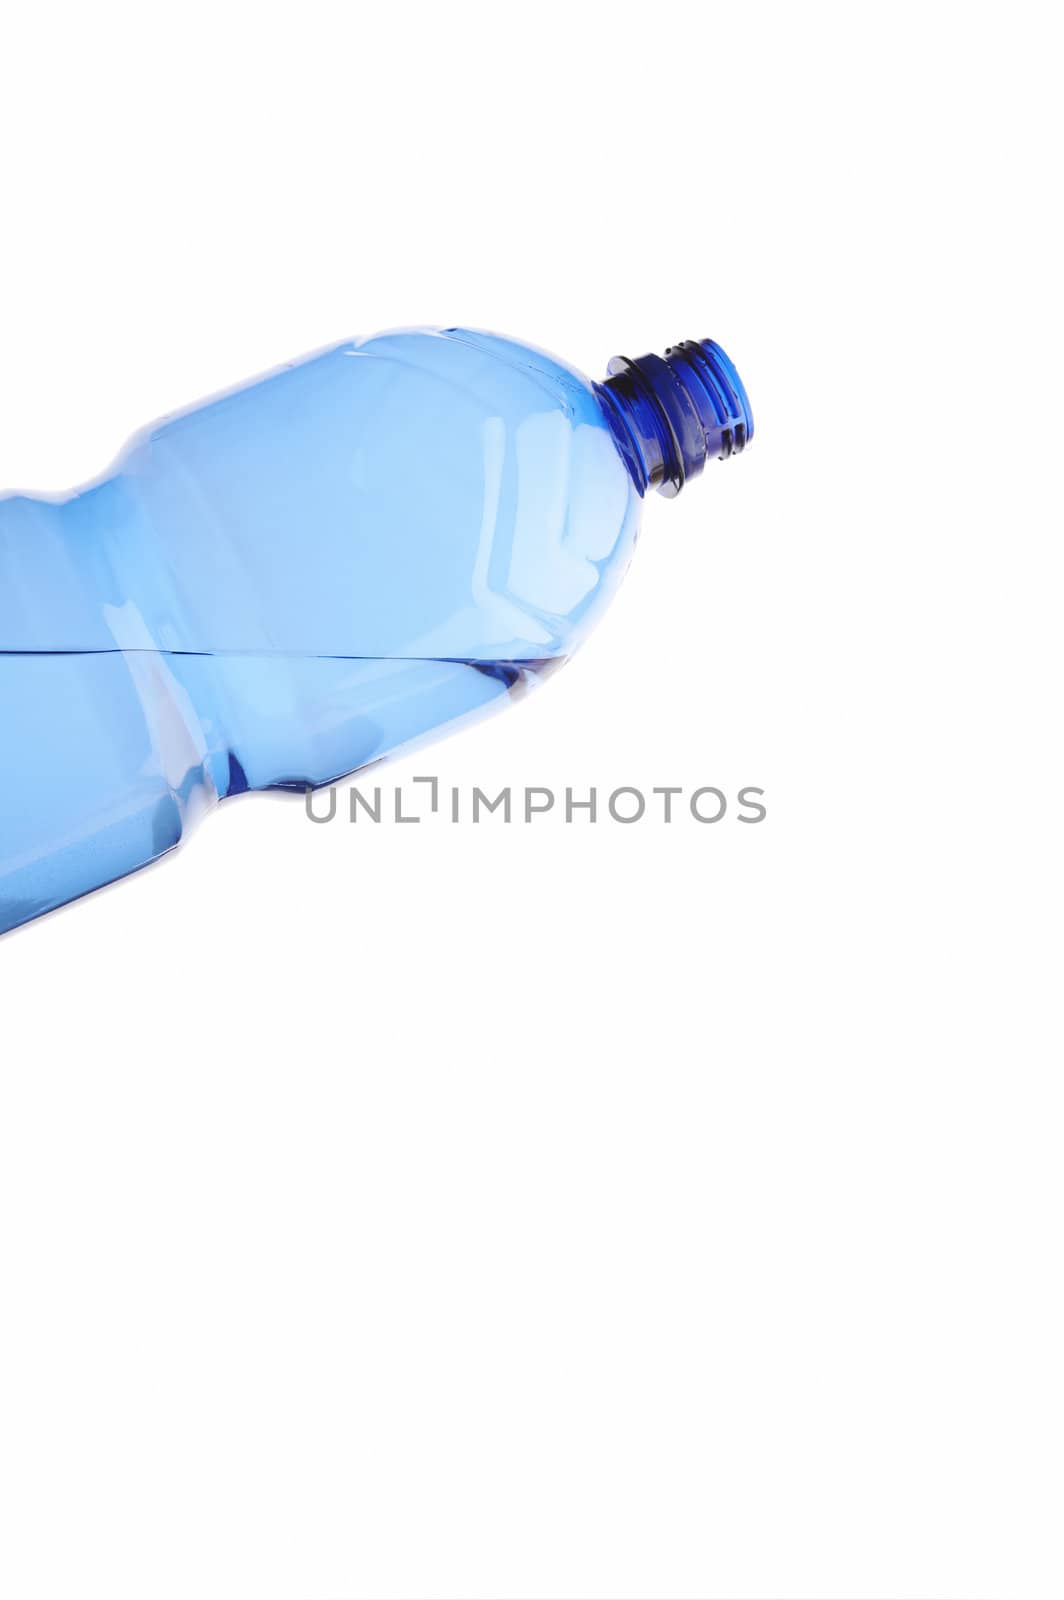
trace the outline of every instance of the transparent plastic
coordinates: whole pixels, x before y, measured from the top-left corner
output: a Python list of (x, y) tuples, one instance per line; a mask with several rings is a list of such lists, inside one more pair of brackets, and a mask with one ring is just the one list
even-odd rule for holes
[(479, 331), (420, 329), (342, 343), (165, 420), (136, 436), (107, 475), (67, 497), (0, 497), (0, 933), (161, 857), (219, 800), (248, 790), (318, 786), (498, 706), (566, 660), (585, 638), (619, 584), (633, 552), (645, 489), (674, 493), (710, 459), (738, 452), (753, 433), (748, 403), (732, 364), (710, 340), (632, 362), (618, 357), (601, 385), (540, 350)]

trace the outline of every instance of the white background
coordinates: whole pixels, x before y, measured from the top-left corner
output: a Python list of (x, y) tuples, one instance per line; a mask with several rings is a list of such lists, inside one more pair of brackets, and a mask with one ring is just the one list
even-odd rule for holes
[(764, 825), (310, 827), (298, 803), (251, 799), (220, 810), (173, 861), (4, 939), (0, 956), (0, 1593), (14, 1600), (426, 1596), (1050, 1597), (1063, 1593), (1061, 1308), (1059, 51), (1048, 6), (163, 6), (7, 4), (0, 14), (0, 483), (46, 490), (89, 477), (150, 417), (342, 335), (413, 322), (473, 323), (540, 343), (599, 376), (609, 357), (712, 334), (734, 355), (753, 398), (757, 443), (668, 503), (652, 495), (636, 562), (615, 607), (583, 654), (530, 701), (374, 779), (435, 771), (446, 784), (763, 786)]

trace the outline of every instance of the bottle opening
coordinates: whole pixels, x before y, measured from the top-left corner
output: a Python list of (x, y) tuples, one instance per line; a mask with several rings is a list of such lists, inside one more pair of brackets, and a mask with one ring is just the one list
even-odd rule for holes
[(609, 362), (606, 382), (594, 386), (621, 451), (641, 493), (651, 486), (667, 497), (676, 496), (688, 479), (700, 473), (708, 459), (725, 459), (742, 452), (753, 436), (754, 424), (747, 395), (733, 363), (719, 345), (710, 339), (683, 342), (666, 350), (664, 356), (648, 354), (633, 360), (619, 355)]

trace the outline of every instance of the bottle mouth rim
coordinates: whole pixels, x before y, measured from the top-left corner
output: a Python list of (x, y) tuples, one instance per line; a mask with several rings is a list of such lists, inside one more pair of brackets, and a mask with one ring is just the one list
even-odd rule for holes
[[(697, 349), (715, 383), (721, 388), (724, 403), (733, 432), (733, 453), (739, 453), (754, 437), (754, 419), (746, 389), (734, 364), (721, 346), (710, 338), (699, 342)], [(681, 350), (694, 349), (694, 341), (677, 348)], [(671, 355), (671, 351), (666, 351), (666, 359)]]

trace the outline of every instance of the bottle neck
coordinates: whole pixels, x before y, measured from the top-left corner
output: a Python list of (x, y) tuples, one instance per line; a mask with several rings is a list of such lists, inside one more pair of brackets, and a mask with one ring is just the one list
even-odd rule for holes
[(725, 459), (742, 451), (753, 436), (753, 419), (746, 393), (735, 367), (721, 347), (711, 340), (685, 342), (667, 349), (663, 358), (649, 353), (634, 360), (617, 356), (609, 362), (607, 380), (593, 386), (619, 449), (641, 495), (650, 486), (669, 498), (675, 496), (689, 479), (700, 473), (708, 459)]

